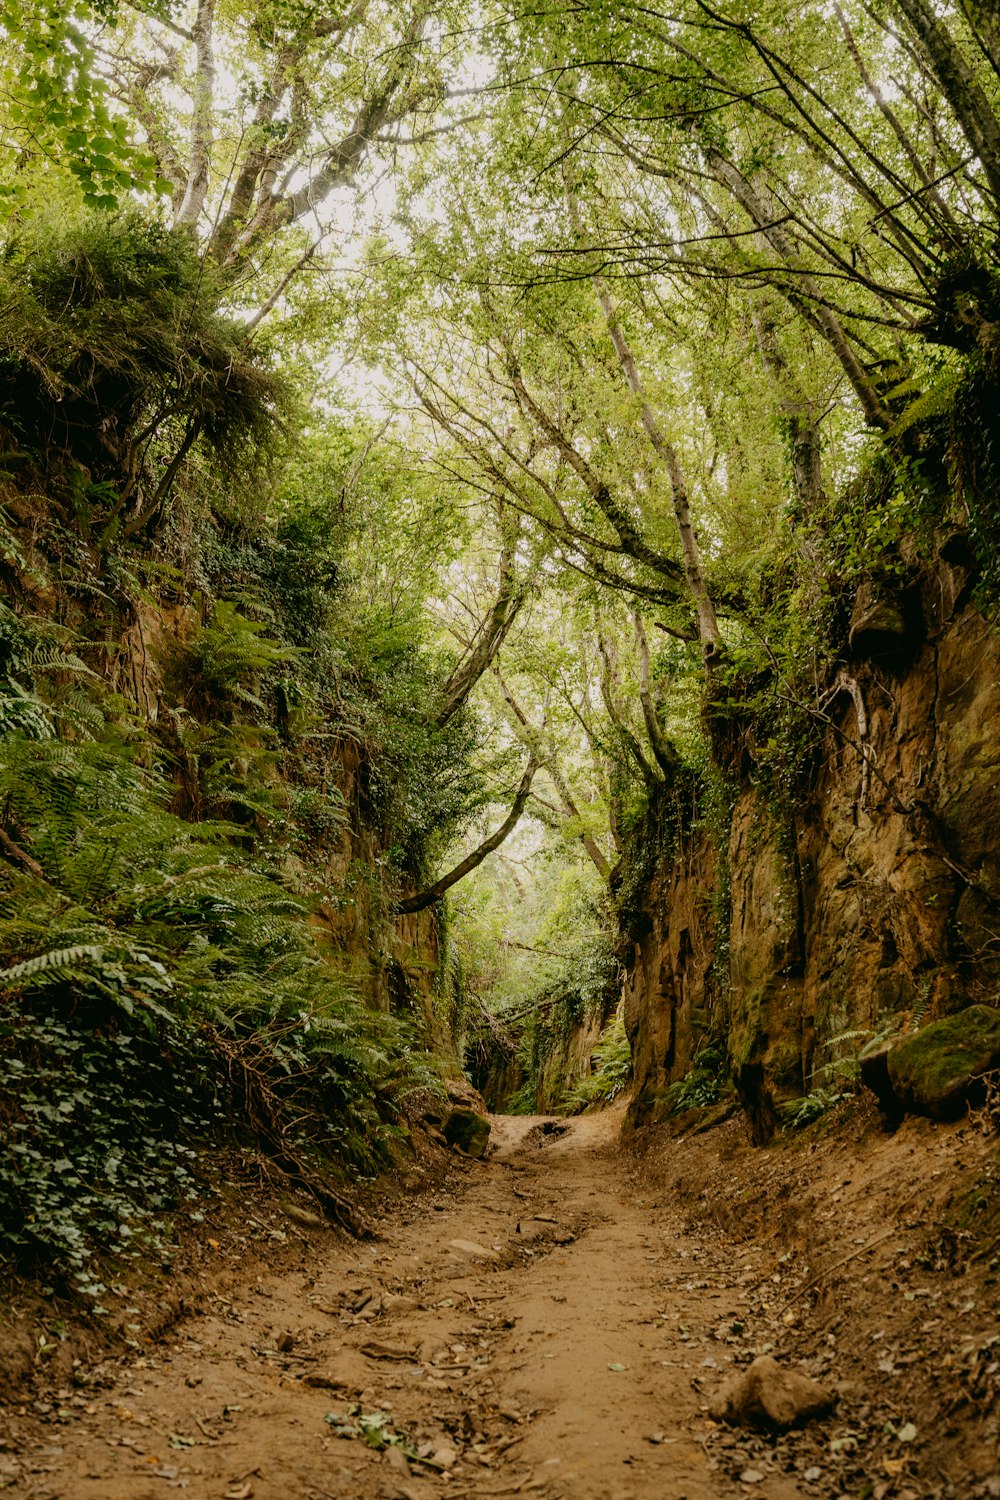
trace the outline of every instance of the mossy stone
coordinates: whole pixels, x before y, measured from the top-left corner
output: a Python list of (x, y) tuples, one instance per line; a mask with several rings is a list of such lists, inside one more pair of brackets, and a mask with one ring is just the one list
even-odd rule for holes
[(975, 1005), (932, 1023), (891, 1049), (887, 1058), (890, 1082), (901, 1106), (909, 1112), (946, 1120), (958, 1118), (963, 1112), (975, 1087), (975, 1081), (984, 1073), (1000, 1065), (1000, 1010), (984, 1005)]
[(465, 1154), (475, 1158), (482, 1157), (487, 1147), (491, 1129), (489, 1120), (471, 1109), (455, 1109), (445, 1121), (443, 1133), (449, 1144), (455, 1146)]

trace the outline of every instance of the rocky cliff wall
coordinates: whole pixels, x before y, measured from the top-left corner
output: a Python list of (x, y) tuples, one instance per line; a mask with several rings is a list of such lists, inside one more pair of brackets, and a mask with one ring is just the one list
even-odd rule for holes
[(630, 920), (625, 1014), (636, 1068), (635, 1124), (663, 1113), (665, 1089), (689, 1070), (694, 1055), (710, 1036), (725, 1036), (730, 1068), (759, 1141), (773, 1130), (777, 1102), (804, 1094), (824, 1081), (823, 1067), (860, 1043), (834, 1040), (850, 1031), (876, 1032), (908, 1014), (943, 1014), (995, 994), (1000, 985), (1000, 636), (970, 601), (970, 574), (962, 564), (942, 560), (908, 596), (893, 601), (859, 593), (851, 633), (852, 657), (832, 678), (824, 709), (828, 720), (817, 767), (800, 799), (777, 804), (747, 782), (739, 787), (726, 829), (694, 828), (667, 857), (654, 861)]
[(415, 914), (393, 914), (387, 900), (382, 873), (386, 850), (365, 814), (367, 800), (364, 759), (357, 745), (346, 740), (337, 747), (336, 774), (346, 816), (335, 848), (324, 857), (323, 875), (330, 888), (330, 899), (323, 905), (316, 925), (323, 928), (331, 960), (374, 1007), (399, 1014), (411, 1009), (421, 1020), (426, 1036), (437, 1050), (450, 1055), (454, 1044), (437, 1001), (441, 960), (441, 934), (438, 914), (434, 908)]
[[(491, 1111), (505, 1113), (516, 1095), (522, 1094), (519, 1107), (533, 1113), (548, 1114), (560, 1112), (565, 1105), (567, 1095), (592, 1073), (592, 1056), (609, 1017), (604, 1010), (588, 1013), (570, 1023), (553, 1014), (552, 1006), (541, 1010), (537, 1030), (530, 1040), (509, 1038), (506, 1047), (480, 1032), (476, 1045), (467, 1049), (466, 1066)], [(534, 1086), (525, 1091), (530, 1079)]]

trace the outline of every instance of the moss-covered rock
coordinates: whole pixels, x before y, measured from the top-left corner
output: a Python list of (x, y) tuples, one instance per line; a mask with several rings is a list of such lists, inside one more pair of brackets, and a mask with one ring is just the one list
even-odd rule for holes
[(443, 1133), (449, 1144), (455, 1146), (465, 1154), (477, 1158), (482, 1157), (486, 1149), (491, 1129), (489, 1120), (471, 1109), (456, 1109), (451, 1112), (444, 1123)]
[(890, 1050), (887, 1061), (889, 1076), (896, 1098), (907, 1111), (941, 1120), (954, 1119), (962, 1114), (975, 1088), (975, 1082), (984, 1073), (1000, 1065), (1000, 1010), (984, 1005), (975, 1005), (928, 1025)]

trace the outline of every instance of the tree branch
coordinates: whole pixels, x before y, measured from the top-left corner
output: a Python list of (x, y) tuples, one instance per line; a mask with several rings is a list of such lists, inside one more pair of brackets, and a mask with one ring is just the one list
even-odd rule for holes
[(434, 904), (444, 896), (446, 892), (480, 864), (486, 857), (500, 846), (519, 822), (530, 793), (531, 783), (538, 768), (538, 761), (531, 755), (509, 813), (499, 828), (449, 872), (423, 891), (403, 898), (395, 903), (395, 912), (400, 915), (419, 912)]
[(197, 224), (207, 196), (212, 140), (212, 121), (215, 74), (213, 35), (215, 0), (199, 0), (193, 35), (196, 51), (195, 77), (192, 95), (191, 147), (188, 174), (183, 197), (174, 219), (174, 227), (193, 226)]
[(493, 663), (525, 600), (527, 588), (518, 580), (514, 566), (517, 541), (517, 529), (507, 528), (500, 564), (500, 573), (497, 597), (486, 619), (481, 624), (469, 651), (448, 677), (441, 690), (441, 702), (435, 719), (439, 727), (443, 727), (465, 703), (470, 693), (483, 674)]

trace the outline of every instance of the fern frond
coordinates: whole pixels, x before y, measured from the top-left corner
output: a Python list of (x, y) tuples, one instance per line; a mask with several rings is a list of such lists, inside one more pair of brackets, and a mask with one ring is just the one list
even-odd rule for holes
[(79, 944), (73, 946), (52, 950), (21, 962), (0, 972), (0, 987), (11, 988), (22, 985), (41, 975), (55, 971), (69, 971), (85, 961), (100, 965), (104, 957), (104, 949), (98, 945)]
[(899, 437), (916, 425), (936, 416), (944, 415), (952, 409), (960, 382), (960, 375), (958, 369), (947, 371), (932, 385), (909, 403), (890, 429), (890, 436)]

